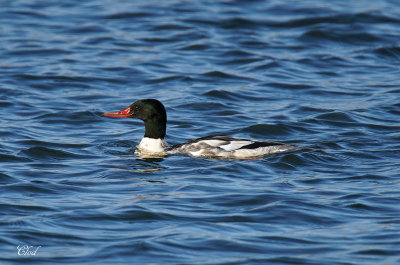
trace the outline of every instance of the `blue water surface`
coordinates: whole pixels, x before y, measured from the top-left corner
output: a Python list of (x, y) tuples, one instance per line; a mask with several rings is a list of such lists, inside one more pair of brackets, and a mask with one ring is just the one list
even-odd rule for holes
[[(340, 264), (400, 264), (400, 4), (394, 0), (361, 1), (279, 1), (206, 1), (153, 1), (92, 0), (84, 1), (2, 1), (0, 8), (0, 124), (0, 264)], [(163, 102), (168, 112), (167, 142), (172, 145), (209, 134), (218, 134), (295, 144), (302, 149), (251, 160), (226, 160), (175, 155), (162, 158), (144, 158), (135, 154), (136, 147), (145, 131), (140, 120), (104, 118), (101, 113), (122, 110), (137, 99), (155, 98)]]

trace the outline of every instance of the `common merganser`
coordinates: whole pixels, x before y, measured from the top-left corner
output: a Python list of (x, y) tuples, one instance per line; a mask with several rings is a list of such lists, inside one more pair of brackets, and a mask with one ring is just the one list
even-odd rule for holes
[(109, 113), (104, 113), (103, 116), (120, 118), (124, 117), (129, 118), (138, 118), (145, 122), (145, 133), (139, 145), (137, 146), (140, 151), (151, 155), (160, 155), (183, 153), (198, 157), (242, 158), (250, 158), (295, 149), (295, 146), (278, 142), (269, 142), (217, 135), (204, 137), (188, 141), (188, 142), (169, 147), (165, 141), (166, 131), (167, 117), (165, 109), (162, 103), (155, 99), (143, 99), (137, 101), (121, 111)]

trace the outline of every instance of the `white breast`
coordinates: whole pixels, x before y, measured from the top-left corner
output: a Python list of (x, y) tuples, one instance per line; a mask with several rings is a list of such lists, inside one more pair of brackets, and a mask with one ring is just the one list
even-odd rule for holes
[(150, 153), (164, 153), (167, 146), (167, 144), (164, 139), (157, 139), (145, 137), (143, 137), (139, 145), (137, 147), (142, 151)]

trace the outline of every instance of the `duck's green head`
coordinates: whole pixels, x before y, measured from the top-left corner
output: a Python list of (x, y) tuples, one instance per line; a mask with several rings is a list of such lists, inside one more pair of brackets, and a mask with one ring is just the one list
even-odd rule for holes
[(145, 133), (144, 137), (154, 138), (158, 139), (158, 138), (162, 139), (165, 138), (166, 130), (166, 126), (167, 118), (165, 109), (162, 103), (155, 99), (143, 99), (135, 102), (128, 107), (121, 111), (103, 114), (103, 116), (109, 117), (124, 118), (135, 118), (143, 120), (145, 124)]

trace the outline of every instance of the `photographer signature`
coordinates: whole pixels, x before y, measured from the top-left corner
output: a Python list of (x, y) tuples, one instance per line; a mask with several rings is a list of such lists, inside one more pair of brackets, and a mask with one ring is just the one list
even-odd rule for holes
[(21, 245), (23, 246), (17, 245), (18, 255), (23, 256), (35, 256), (37, 252), (41, 247), (42, 246), (36, 246)]

